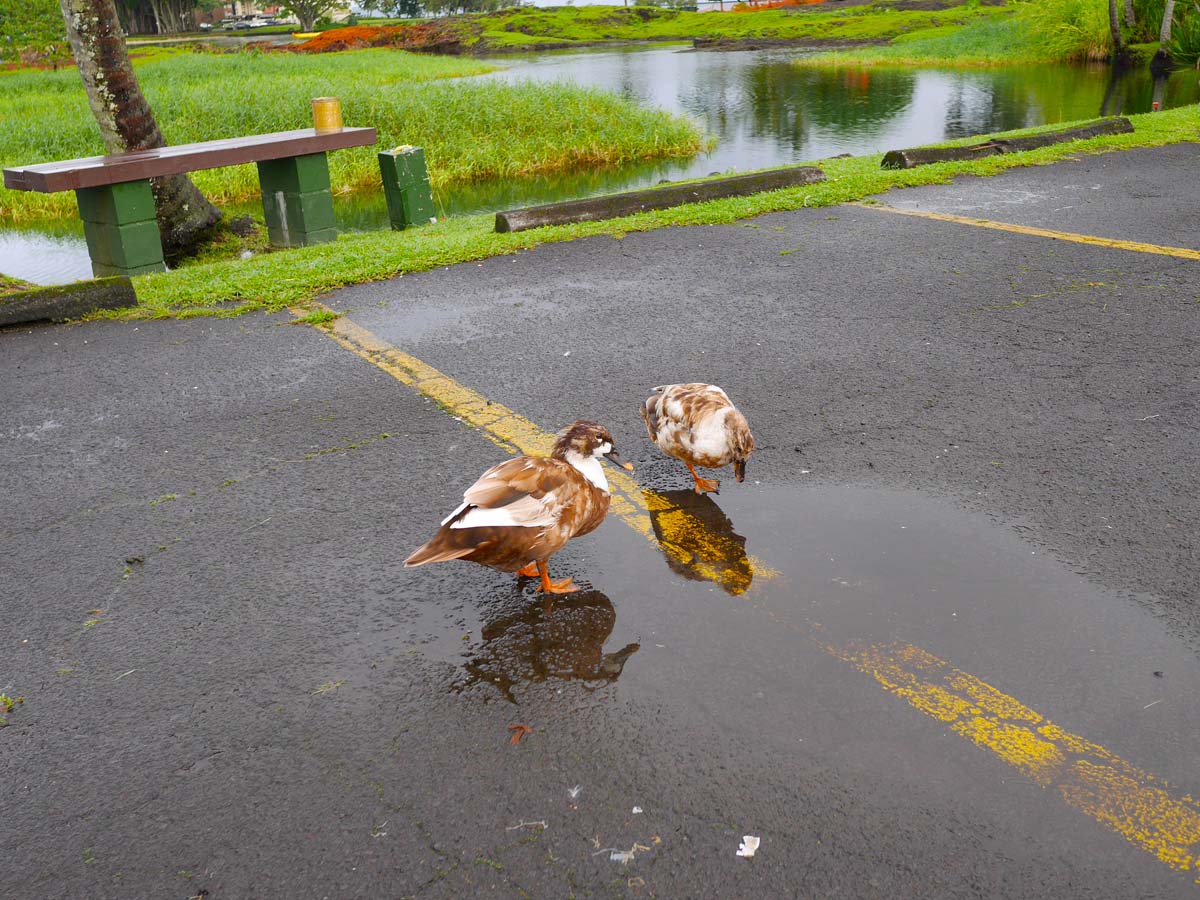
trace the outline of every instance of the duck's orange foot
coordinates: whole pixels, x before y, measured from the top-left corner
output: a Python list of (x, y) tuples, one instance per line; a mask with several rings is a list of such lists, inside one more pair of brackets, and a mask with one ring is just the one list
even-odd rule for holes
[(532, 562), (517, 570), (515, 573), (517, 577), (538, 577), (539, 573), (536, 561)]
[(548, 574), (548, 568), (545, 562), (538, 562), (537, 565), (541, 583), (541, 589), (544, 593), (559, 594), (571, 593), (580, 590), (573, 583), (573, 581), (569, 578), (556, 582), (551, 581)]
[(691, 462), (686, 464), (695, 481), (695, 489), (696, 493), (701, 494), (708, 492), (719, 493), (720, 481), (716, 480), (705, 479), (699, 476)]

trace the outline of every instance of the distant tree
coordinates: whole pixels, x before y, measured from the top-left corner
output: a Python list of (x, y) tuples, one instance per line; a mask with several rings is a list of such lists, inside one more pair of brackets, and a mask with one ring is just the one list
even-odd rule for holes
[(116, 5), (123, 26), (128, 33), (179, 33), (192, 30), (195, 24), (195, 13), (200, 10), (210, 10), (222, 5), (218, 0), (117, 0)]
[[(115, 153), (163, 147), (166, 143), (132, 69), (114, 0), (60, 0), (68, 37), (106, 152)], [(188, 249), (221, 219), (221, 214), (196, 188), (186, 175), (180, 175), (152, 180), (158, 225), (166, 250)]]
[(359, 5), (364, 11), (379, 12), (393, 18), (406, 17), (410, 18), (420, 16), (423, 8), (420, 0), (360, 0)]
[(1126, 26), (1132, 28), (1136, 26), (1136, 19), (1133, 0), (1124, 0), (1124, 13)]
[(280, 4), (280, 9), (286, 13), (293, 15), (297, 18), (303, 31), (310, 31), (320, 19), (329, 15), (335, 11), (347, 8), (349, 4), (347, 0), (287, 0)]

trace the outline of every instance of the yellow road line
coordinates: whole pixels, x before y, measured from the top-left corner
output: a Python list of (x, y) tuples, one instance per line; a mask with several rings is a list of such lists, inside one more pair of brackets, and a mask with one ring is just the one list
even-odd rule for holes
[[(761, 604), (754, 604), (777, 625), (798, 631), (829, 653), (873, 677), (886, 690), (1020, 772), (1079, 811), (1176, 870), (1200, 874), (1200, 803), (1189, 795), (1173, 796), (1166, 781), (1137, 767), (1103, 747), (1059, 727), (1011, 696), (917, 647), (903, 643), (835, 646), (824, 643), (812, 626), (785, 619)], [(719, 583), (731, 594), (743, 593), (753, 579), (777, 575), (744, 552), (737, 541), (619, 472), (612, 472), (613, 513), (694, 576)], [(548, 454), (554, 435), (375, 336), (343, 316), (320, 328), (335, 342), (442, 405), (447, 411), (483, 431), (494, 443), (513, 453)], [(296, 308), (297, 318), (310, 312)]]
[(826, 650), (871, 676), (886, 689), (926, 715), (946, 725), (957, 734), (991, 752), (1042, 787), (1058, 794), (1064, 801), (1174, 869), (1200, 874), (1200, 803), (1190, 796), (1172, 797), (1167, 782), (1130, 764), (1105, 748), (1064, 730), (1010, 696), (914, 646), (899, 643), (841, 647), (825, 646)]
[(1167, 256), (1191, 260), (1200, 260), (1200, 251), (1187, 248), (1164, 246), (1147, 243), (1106, 238), (1070, 232), (1066, 232), (994, 221), (950, 214), (899, 208), (882, 204), (871, 204), (860, 203), (854, 204), (863, 209), (966, 225), (1014, 233), (1135, 252)]
[[(777, 573), (746, 554), (742, 546), (725, 535), (714, 534), (707, 524), (661, 495), (645, 489), (622, 471), (606, 471), (612, 492), (611, 512), (673, 559), (700, 578), (718, 583), (730, 594), (743, 594), (755, 579), (773, 578)], [(435, 401), (453, 415), (481, 430), (489, 439), (509, 452), (544, 456), (550, 454), (555, 436), (499, 403), (494, 402), (390, 344), (343, 316), (320, 328), (337, 343)], [(311, 310), (297, 308), (290, 311), (298, 318), (308, 314)]]

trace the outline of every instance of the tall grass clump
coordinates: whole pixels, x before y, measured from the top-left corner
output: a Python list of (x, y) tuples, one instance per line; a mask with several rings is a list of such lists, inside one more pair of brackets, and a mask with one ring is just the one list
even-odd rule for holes
[[(175, 144), (292, 129), (311, 126), (311, 97), (339, 95), (347, 125), (371, 125), (379, 131), (379, 148), (409, 143), (424, 147), (434, 186), (487, 178), (545, 173), (582, 165), (691, 154), (702, 148), (705, 139), (691, 120), (644, 108), (613, 94), (564, 84), (510, 83), (476, 80), (448, 82), (448, 78), (485, 72), (492, 67), (477, 61), (380, 50), (316, 55), (180, 53), (138, 66), (138, 77), (169, 143)], [(76, 71), (30, 72), (6, 76), (0, 99), (0, 162), (3, 166), (98, 155), (103, 148)], [(334, 190), (348, 191), (377, 186), (379, 177), (374, 147), (332, 152), (329, 157)], [(70, 194), (47, 195), (0, 191), (0, 219), (16, 220), (71, 215), (74, 201)], [(216, 203), (254, 198), (259, 188), (253, 165), (196, 173), (196, 184)]]
[(1043, 61), (1066, 61), (1103, 60), (1111, 55), (1112, 47), (1107, 4), (1089, 0), (1023, 0), (1017, 8), (1017, 20), (1028, 27), (1030, 47), (1038, 53)]
[[(1191, 64), (1200, 63), (1200, 8), (1193, 7), (1189, 9), (1184, 9), (1182, 17), (1177, 14), (1172, 33), (1172, 39), (1169, 49), (1172, 57), (1176, 62)], [(1176, 11), (1181, 8), (1177, 4)]]

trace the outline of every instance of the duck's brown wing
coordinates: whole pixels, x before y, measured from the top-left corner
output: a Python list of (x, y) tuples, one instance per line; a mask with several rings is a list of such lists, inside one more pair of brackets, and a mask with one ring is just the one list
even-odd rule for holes
[(539, 552), (549, 536), (554, 539), (564, 510), (577, 488), (570, 466), (555, 459), (519, 457), (501, 463), (484, 473), (464, 494), (464, 502), (443, 520), (437, 534), (408, 558), (404, 565), (412, 566), (455, 559), (471, 559), (501, 568), (518, 567), (534, 558), (528, 554)]
[(545, 527), (555, 524), (561, 514), (564, 502), (563, 489), (569, 480), (569, 466), (553, 458), (518, 457), (499, 464), (486, 472), (464, 493), (464, 505), (443, 523), (459, 527), (494, 524), (528, 527)]

